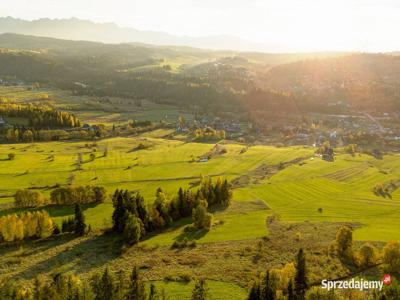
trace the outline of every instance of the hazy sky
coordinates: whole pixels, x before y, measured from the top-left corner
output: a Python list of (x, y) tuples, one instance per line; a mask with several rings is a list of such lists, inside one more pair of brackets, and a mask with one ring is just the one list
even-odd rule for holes
[(111, 0), (0, 0), (0, 16), (12, 16), (30, 20), (44, 17), (53, 18), (65, 18), (74, 17), (101, 22), (114, 22), (122, 26), (148, 30), (163, 31), (178, 35), (203, 36), (226, 34), (237, 36), (261, 43), (289, 46), (294, 51), (339, 50), (384, 51), (400, 50), (400, 0), (394, 0)]

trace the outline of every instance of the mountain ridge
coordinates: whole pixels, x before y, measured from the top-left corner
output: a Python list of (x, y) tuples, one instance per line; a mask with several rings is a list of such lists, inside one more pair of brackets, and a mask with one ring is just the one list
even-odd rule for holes
[(63, 19), (57, 19), (43, 18), (31, 21), (9, 17), (0, 17), (0, 34), (5, 33), (12, 33), (72, 40), (79, 41), (90, 41), (116, 44), (123, 43), (130, 43), (134, 42), (166, 46), (186, 46), (205, 49), (216, 50), (260, 51), (276, 52), (277, 46), (260, 44), (236, 37), (228, 35), (219, 35), (199, 37), (183, 36), (179, 36), (160, 31), (154, 31), (140, 30), (128, 27), (121, 27), (114, 23), (99, 23), (87, 20), (82, 20), (77, 18)]

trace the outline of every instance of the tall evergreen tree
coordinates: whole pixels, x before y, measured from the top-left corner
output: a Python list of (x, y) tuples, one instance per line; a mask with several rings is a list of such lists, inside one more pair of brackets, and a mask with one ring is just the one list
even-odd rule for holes
[(296, 264), (295, 285), (295, 291), (297, 298), (302, 299), (304, 299), (307, 286), (306, 264), (306, 261), (304, 252), (302, 248), (298, 250), (298, 253), (296, 259)]
[(296, 299), (294, 297), (293, 285), (293, 281), (291, 279), (288, 284), (287, 291), (287, 295), (288, 299), (286, 300), (292, 300)]
[(114, 280), (109, 271), (107, 267), (101, 277), (94, 277), (92, 280), (92, 288), (95, 295), (94, 300), (106, 300), (113, 299), (115, 287), (114, 286)]
[(132, 272), (130, 279), (130, 283), (128, 291), (126, 296), (128, 300), (145, 300), (146, 298), (146, 293), (143, 281), (142, 281), (138, 268), (135, 266)]
[(192, 292), (192, 300), (204, 300), (208, 299), (208, 292), (206, 283), (204, 279), (201, 279), (197, 281), (194, 288)]
[(126, 289), (124, 275), (124, 273), (121, 269), (118, 273), (115, 290), (115, 300), (124, 300), (125, 298)]
[(125, 227), (126, 211), (124, 204), (124, 200), (123, 198), (122, 191), (116, 190), (115, 194), (114, 195), (114, 211), (112, 216), (113, 222), (113, 230), (119, 233), (123, 233)]
[(262, 292), (261, 293), (261, 299), (266, 300), (274, 300), (275, 298), (275, 292), (272, 287), (272, 284), (270, 278), (270, 273), (268, 269), (264, 279)]
[(151, 283), (150, 287), (150, 291), (149, 295), (148, 300), (159, 300), (159, 298), (156, 286), (152, 283)]
[(251, 300), (259, 300), (260, 298), (260, 289), (258, 281), (254, 281), (252, 286), (249, 292), (248, 298), (246, 299)]
[(75, 218), (74, 216), (75, 223), (74, 230), (75, 234), (80, 235), (78, 236), (83, 236), (85, 233), (86, 226), (85, 222), (85, 218), (83, 213), (79, 204), (76, 204), (75, 207)]
[(36, 277), (34, 282), (33, 299), (36, 300), (41, 300), (42, 298), (42, 284), (39, 278), (37, 277)]

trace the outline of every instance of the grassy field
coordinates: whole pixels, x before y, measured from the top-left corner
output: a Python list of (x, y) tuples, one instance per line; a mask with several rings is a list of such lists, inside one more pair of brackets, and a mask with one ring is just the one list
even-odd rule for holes
[[(0, 100), (8, 102), (33, 103), (47, 104), (55, 107), (60, 110), (68, 111), (76, 115), (84, 123), (109, 124), (118, 124), (134, 120), (160, 122), (158, 121), (175, 122), (179, 116), (184, 116), (186, 120), (192, 120), (192, 114), (175, 106), (159, 104), (145, 100), (137, 101), (134, 99), (127, 99), (112, 97), (97, 97), (91, 96), (73, 95), (72, 92), (53, 88), (30, 89), (29, 87), (19, 86), (12, 86), (10, 87), (0, 86)], [(10, 123), (15, 121), (19, 125), (24, 125), (27, 120), (19, 120), (9, 119)]]
[[(393, 193), (391, 199), (375, 195), (372, 190), (376, 184), (389, 182), (400, 177), (400, 173), (397, 167), (400, 157), (396, 155), (388, 155), (382, 160), (378, 160), (368, 155), (358, 155), (354, 157), (342, 153), (333, 164), (319, 159), (309, 160), (304, 164), (291, 166), (280, 172), (268, 180), (264, 181), (261, 185), (248, 187), (236, 191), (235, 195), (237, 199), (262, 199), (266, 201), (273, 211), (279, 214), (285, 221), (345, 221), (358, 223), (362, 226), (355, 231), (355, 238), (361, 240), (391, 240), (400, 238), (398, 213), (400, 208), (400, 195), (398, 189)], [(318, 212), (321, 207), (322, 212)]]
[[(205, 242), (260, 237), (264, 226), (266, 215), (272, 212), (279, 214), (283, 220), (296, 222), (308, 220), (315, 221), (331, 221), (360, 223), (361, 227), (355, 232), (355, 238), (362, 240), (387, 240), (400, 238), (398, 213), (400, 208), (400, 193), (397, 189), (390, 199), (375, 195), (372, 190), (376, 184), (389, 182), (400, 177), (400, 157), (394, 154), (386, 155), (382, 161), (365, 154), (353, 156), (341, 153), (332, 164), (315, 157), (311, 148), (296, 147), (288, 148), (278, 148), (263, 146), (255, 146), (242, 153), (243, 146), (236, 144), (227, 144), (222, 146), (227, 150), (226, 154), (215, 156), (204, 164), (192, 160), (212, 151), (214, 144), (190, 143), (159, 138), (171, 132), (164, 130), (158, 130), (135, 138), (116, 138), (99, 141), (95, 147), (87, 147), (84, 142), (60, 142), (4, 145), (0, 146), (0, 196), (0, 203), (9, 209), (0, 211), (1, 215), (14, 211), (10, 206), (14, 192), (21, 188), (37, 188), (48, 196), (52, 186), (70, 181), (80, 185), (100, 185), (106, 187), (110, 194), (118, 188), (140, 191), (149, 203), (153, 200), (156, 189), (160, 187), (172, 198), (180, 187), (186, 188), (199, 182), (201, 176), (221, 176), (230, 180), (248, 174), (262, 165), (274, 165), (300, 158), (307, 158), (301, 163), (291, 164), (274, 174), (249, 185), (233, 190), (235, 203), (247, 203), (262, 202), (266, 206), (261, 208), (256, 205), (251, 205), (251, 210), (246, 212), (235, 210), (216, 213), (216, 218), (224, 224), (198, 240)], [(103, 204), (84, 208), (88, 222), (95, 228), (101, 228), (109, 225), (113, 205), (109, 201)], [(167, 244), (182, 235), (182, 225), (154, 238), (154, 243)], [(72, 207), (49, 207), (48, 209), (58, 222), (67, 215), (72, 214)], [(75, 164), (79, 153), (83, 155), (83, 170), (77, 171)], [(140, 143), (148, 145), (148, 149), (136, 151), (135, 147)], [(16, 153), (16, 158), (11, 161), (7, 160), (7, 153)], [(89, 155), (95, 150), (96, 157), (95, 161), (89, 161)], [(104, 148), (108, 148), (108, 157), (103, 157)], [(237, 230), (242, 226), (246, 230)]]
[[(235, 284), (209, 280), (206, 283), (209, 295), (211, 300), (217, 300), (230, 299), (234, 300), (241, 299), (245, 299), (247, 295), (247, 290)], [(153, 283), (156, 287), (160, 294), (163, 289), (166, 296), (170, 299), (190, 299), (195, 284), (194, 282), (186, 283), (169, 282), (159, 281), (154, 281)]]
[[(149, 137), (167, 133), (157, 130), (142, 137), (134, 138), (117, 138), (100, 141), (95, 145), (97, 158), (93, 161), (89, 161), (89, 155), (95, 147), (87, 148), (84, 142), (62, 142), (4, 145), (0, 146), (0, 164), (3, 169), (0, 173), (1, 193), (0, 203), (8, 203), (12, 201), (11, 197), (19, 188), (35, 188), (41, 190), (45, 195), (49, 195), (52, 186), (59, 184), (63, 185), (71, 180), (78, 185), (100, 185), (106, 187), (110, 194), (116, 189), (120, 188), (140, 191), (149, 202), (153, 201), (156, 189), (160, 187), (171, 197), (175, 195), (179, 187), (188, 188), (191, 183), (198, 183), (202, 176), (221, 176), (230, 180), (264, 163), (275, 164), (281, 161), (288, 161), (297, 157), (311, 154), (311, 150), (303, 148), (293, 148), (253, 147), (243, 154), (239, 153), (244, 146), (229, 144), (222, 146), (228, 151), (223, 155), (216, 156), (204, 164), (192, 160), (213, 150), (214, 144), (188, 143)], [(112, 206), (110, 201), (93, 207), (87, 207), (85, 211), (88, 222), (95, 228), (100, 228), (110, 221)], [(72, 207), (49, 207), (50, 212), (59, 223), (63, 217), (72, 213)], [(79, 153), (83, 154), (83, 170), (77, 171), (75, 164)], [(150, 147), (144, 150), (136, 151), (135, 147), (140, 143), (144, 143)], [(15, 153), (15, 159), (11, 161), (7, 160), (7, 153)], [(103, 151), (107, 147), (109, 156), (103, 158)], [(261, 215), (266, 213), (262, 212), (257, 214), (257, 218), (262, 219)], [(0, 213), (9, 213), (9, 209)], [(230, 218), (226, 214), (222, 218)], [(261, 220), (259, 224), (265, 223)]]

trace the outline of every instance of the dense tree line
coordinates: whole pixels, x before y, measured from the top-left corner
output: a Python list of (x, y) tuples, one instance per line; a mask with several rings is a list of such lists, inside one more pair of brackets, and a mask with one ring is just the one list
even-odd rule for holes
[(64, 205), (80, 204), (103, 203), (108, 197), (106, 189), (100, 186), (69, 186), (55, 188), (50, 194), (50, 199), (46, 199), (42, 193), (36, 190), (24, 189), (18, 190), (14, 196), (14, 204), (18, 207), (39, 207), (47, 204)]
[(196, 193), (180, 188), (177, 194), (172, 200), (168, 200), (164, 192), (159, 188), (156, 193), (156, 198), (153, 204), (148, 206), (142, 196), (138, 192), (134, 193), (124, 190), (116, 190), (113, 197), (114, 212), (112, 217), (113, 223), (113, 230), (124, 235), (127, 242), (131, 244), (137, 243), (146, 233), (162, 229), (171, 225), (173, 221), (192, 216), (194, 221), (194, 226), (198, 229), (204, 229), (209, 230), (212, 222), (212, 217), (207, 211), (207, 207), (217, 205), (224, 207), (229, 206), (232, 197), (231, 188), (227, 181), (220, 178), (214, 184), (210, 178), (203, 178), (201, 186)]
[(383, 271), (392, 274), (396, 274), (400, 268), (400, 243), (396, 241), (389, 241), (384, 247), (382, 251), (378, 250), (373, 244), (367, 242), (363, 244), (359, 248), (355, 248), (353, 242), (353, 236), (352, 229), (347, 226), (341, 226), (337, 232), (335, 241), (331, 244), (331, 253), (336, 255), (345, 263), (354, 267), (365, 268), (377, 265), (381, 263)]
[(41, 106), (29, 104), (18, 104), (4, 103), (0, 105), (0, 115), (11, 117), (23, 118), (28, 120), (29, 127), (37, 129), (44, 128), (61, 128), (80, 127), (81, 125), (79, 119), (74, 115), (69, 113), (56, 110), (45, 106)]
[(63, 205), (69, 205), (79, 203), (79, 204), (100, 203), (104, 202), (108, 198), (107, 192), (105, 188), (100, 186), (70, 186), (57, 188), (53, 190), (50, 194), (50, 200), (52, 204)]
[[(139, 268), (134, 266), (128, 278), (122, 270), (114, 274), (107, 268), (101, 273), (95, 274), (88, 279), (80, 278), (76, 275), (56, 273), (49, 282), (37, 277), (31, 287), (24, 286), (11, 281), (0, 282), (0, 298), (6, 300), (110, 300), (166, 300), (175, 295), (167, 295), (164, 289), (159, 290), (154, 283), (150, 282), (147, 287)], [(203, 300), (210, 299), (210, 294), (205, 279), (201, 279), (196, 282), (191, 295), (191, 300)]]
[(69, 113), (56, 110), (48, 107), (29, 104), (25, 105), (21, 104), (7, 104), (0, 104), (0, 115), (11, 117), (23, 118), (28, 120), (29, 127), (37, 129), (50, 128), (65, 128), (80, 127), (81, 125), (79, 119), (74, 115)]
[(303, 249), (300, 249), (297, 254), (295, 264), (291, 263), (286, 264), (282, 269), (276, 269), (268, 270), (264, 273), (259, 275), (253, 283), (248, 296), (248, 300), (272, 300), (279, 299), (298, 300), (305, 299), (308, 278), (307, 277), (307, 272), (305, 256)]
[(145, 288), (144, 282), (138, 268), (134, 267), (129, 278), (129, 282), (126, 282), (124, 273), (120, 271), (116, 279), (107, 269), (101, 274), (96, 274), (89, 279), (82, 279), (74, 275), (56, 273), (50, 282), (46, 282), (38, 278), (35, 280), (32, 288), (19, 286), (12, 282), (7, 282), (1, 286), (0, 295), (1, 299), (39, 300), (65, 300), (69, 299), (84, 300), (145, 300), (166, 299), (166, 297), (160, 298), (157, 296), (159, 295), (154, 285), (150, 287), (149, 299), (147, 296), (147, 292)]
[(46, 211), (38, 211), (34, 212), (29, 212), (18, 215), (14, 214), (1, 217), (0, 220), (0, 242), (5, 242), (20, 241), (26, 239), (30, 239), (45, 238), (53, 234), (54, 226), (54, 222)]
[[(143, 121), (141, 122), (125, 124), (117, 127), (114, 125), (112, 129), (108, 129), (102, 124), (96, 125), (89, 128), (75, 128), (66, 130), (60, 129), (37, 129), (24, 126), (15, 126), (2, 129), (0, 127), (0, 131), (4, 136), (6, 141), (15, 143), (16, 142), (50, 141), (75, 140), (92, 140), (98, 138), (103, 138), (112, 136), (138, 134), (160, 128), (164, 127), (164, 123), (154, 124), (148, 121)], [(146, 125), (148, 122), (150, 125)]]
[(31, 128), (27, 128), (23, 126), (15, 126), (11, 128), (5, 129), (4, 134), (6, 141), (11, 142), (24, 142), (43, 141), (47, 141), (74, 140), (86, 140), (105, 136), (106, 132), (100, 128), (96, 131), (82, 130), (77, 129), (68, 131), (59, 129), (48, 130), (42, 129), (38, 130)]

